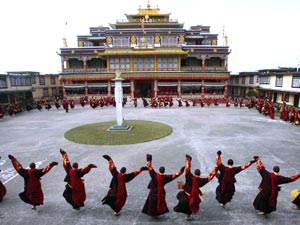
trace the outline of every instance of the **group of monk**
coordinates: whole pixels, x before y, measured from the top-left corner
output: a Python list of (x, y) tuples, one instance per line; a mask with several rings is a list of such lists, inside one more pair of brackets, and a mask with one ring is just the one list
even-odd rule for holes
[(272, 102), (267, 99), (249, 99), (247, 105), (248, 108), (255, 108), (259, 111), (258, 112), (273, 119), (275, 118), (275, 112), (278, 111), (280, 115), (279, 116), (280, 119), (291, 124), (293, 124), (297, 126), (300, 124), (300, 109), (296, 110), (294, 106), (289, 106), (284, 102), (280, 105)]
[[(166, 194), (165, 185), (180, 176), (185, 172), (185, 182), (178, 182), (178, 186), (181, 190), (177, 193), (178, 204), (172, 209), (176, 212), (185, 214), (185, 220), (191, 220), (193, 215), (198, 213), (200, 208), (201, 198), (205, 193), (200, 189), (215, 177), (217, 177), (219, 183), (216, 189), (216, 199), (222, 208), (233, 199), (235, 189), (236, 175), (256, 163), (257, 169), (262, 178), (258, 188), (259, 192), (254, 200), (253, 205), (255, 209), (259, 211), (259, 214), (267, 215), (276, 210), (278, 193), (280, 189), (279, 185), (289, 183), (295, 181), (300, 178), (300, 172), (290, 177), (283, 176), (279, 174), (280, 170), (279, 166), (274, 166), (273, 171), (269, 172), (264, 166), (260, 158), (256, 155), (252, 159), (241, 166), (234, 166), (234, 161), (230, 158), (225, 166), (221, 158), (222, 152), (219, 150), (216, 154), (216, 164), (207, 177), (202, 177), (200, 169), (196, 169), (192, 173), (192, 157), (186, 153), (185, 158), (185, 165), (176, 172), (172, 174), (165, 174), (165, 167), (161, 166), (157, 173), (152, 165), (152, 155), (146, 154), (146, 165), (138, 168), (130, 173), (126, 173), (126, 167), (123, 167), (118, 171), (112, 158), (108, 155), (103, 155), (103, 157), (108, 163), (108, 167), (112, 177), (107, 194), (102, 200), (102, 204), (107, 205), (111, 208), (116, 216), (118, 216), (126, 203), (127, 197), (126, 183), (130, 182), (143, 171), (148, 171), (150, 177), (150, 181), (148, 185), (149, 193), (145, 203), (142, 209), (142, 213), (154, 217), (162, 215), (169, 212), (166, 200)], [(7, 155), (17, 172), (24, 180), (24, 189), (19, 195), (21, 200), (31, 205), (33, 210), (37, 210), (37, 206), (43, 205), (44, 197), (41, 184), (41, 177), (50, 171), (53, 167), (59, 164), (53, 161), (41, 169), (36, 168), (36, 163), (30, 163), (29, 169), (24, 168), (20, 162), (12, 155)], [(77, 162), (71, 163), (65, 150), (60, 149), (60, 153), (62, 157), (62, 164), (66, 172), (64, 182), (66, 182), (65, 189), (62, 195), (74, 210), (80, 210), (84, 205), (86, 198), (85, 186), (82, 177), (90, 172), (91, 168), (97, 168), (96, 164), (89, 164), (84, 167), (80, 168)], [(6, 194), (6, 188), (0, 181), (0, 202)], [(300, 194), (298, 194), (293, 201), (295, 205), (295, 209), (300, 209)]]

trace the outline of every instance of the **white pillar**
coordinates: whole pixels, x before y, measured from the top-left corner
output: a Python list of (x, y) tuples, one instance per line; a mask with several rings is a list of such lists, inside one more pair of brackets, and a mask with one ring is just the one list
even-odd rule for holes
[(116, 119), (118, 127), (123, 125), (123, 94), (122, 81), (123, 79), (119, 76), (122, 75), (117, 73), (119, 72), (116, 72), (116, 76), (115, 79), (112, 80), (115, 81), (115, 91), (114, 91), (116, 106)]

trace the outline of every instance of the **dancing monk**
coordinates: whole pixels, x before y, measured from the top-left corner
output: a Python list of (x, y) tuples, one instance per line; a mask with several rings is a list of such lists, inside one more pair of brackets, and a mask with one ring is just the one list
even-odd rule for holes
[(259, 214), (264, 215), (268, 214), (274, 211), (276, 211), (278, 192), (280, 191), (280, 184), (284, 184), (292, 182), (296, 180), (300, 177), (300, 173), (298, 173), (290, 177), (287, 177), (279, 175), (280, 168), (278, 166), (274, 166), (273, 168), (273, 172), (270, 172), (266, 170), (261, 160), (258, 156), (253, 157), (256, 161), (257, 165), (257, 169), (260, 174), (262, 178), (261, 182), (258, 188), (259, 192), (256, 197), (253, 203), (253, 205), (255, 209), (260, 211)]
[(86, 199), (86, 194), (83, 179), (81, 179), (85, 174), (89, 173), (92, 168), (97, 168), (97, 166), (93, 164), (90, 164), (83, 168), (77, 168), (79, 167), (77, 162), (73, 162), (72, 167), (67, 154), (64, 150), (60, 149), (60, 153), (62, 154), (63, 160), (63, 166), (67, 174), (64, 180), (64, 181), (68, 183), (66, 184), (64, 193), (63, 194), (64, 197), (69, 204), (72, 205), (73, 209), (79, 210), (80, 208), (84, 206), (84, 203)]
[(175, 173), (170, 175), (166, 175), (164, 174), (165, 170), (164, 166), (159, 168), (159, 173), (156, 173), (152, 167), (152, 155), (147, 154), (147, 166), (150, 176), (151, 176), (151, 180), (148, 186), (148, 189), (150, 189), (147, 199), (142, 210), (143, 213), (148, 215), (151, 216), (158, 216), (163, 214), (169, 212), (166, 201), (166, 192), (164, 188), (164, 185), (170, 182), (175, 179), (183, 173), (185, 167), (182, 167), (179, 171)]
[(56, 162), (52, 162), (45, 167), (41, 169), (36, 169), (36, 164), (32, 162), (29, 166), (31, 168), (29, 169), (24, 169), (22, 165), (17, 160), (14, 156), (10, 155), (8, 155), (8, 157), (11, 161), (13, 166), (21, 177), (23, 177), (24, 181), (24, 191), (19, 194), (20, 198), (26, 203), (31, 204), (33, 210), (36, 210), (36, 206), (43, 205), (44, 196), (43, 193), (41, 183), (41, 177), (43, 176), (51, 170), (54, 166), (58, 165), (58, 163)]
[(185, 179), (185, 183), (183, 187), (183, 191), (180, 191), (177, 195), (177, 199), (179, 200), (178, 204), (174, 207), (174, 211), (186, 214), (186, 215), (185, 219), (188, 220), (192, 219), (191, 215), (193, 214), (197, 214), (198, 213), (200, 208), (199, 206), (201, 202), (200, 196), (204, 195), (204, 192), (203, 192), (199, 189), (209, 182), (213, 179), (217, 172), (217, 167), (214, 168), (209, 175), (205, 178), (201, 178), (200, 175), (201, 173), (199, 169), (195, 169), (194, 173), (195, 175), (192, 174), (191, 169), (191, 164), (192, 158), (190, 155), (186, 155)]
[(221, 207), (225, 207), (226, 203), (230, 202), (235, 192), (235, 181), (236, 183), (235, 175), (246, 169), (256, 161), (254, 160), (250, 161), (241, 166), (234, 167), (233, 164), (233, 160), (231, 159), (228, 160), (228, 164), (227, 166), (223, 165), (222, 161), (221, 160), (221, 156), (222, 152), (218, 150), (216, 157), (216, 163), (218, 167), (218, 169), (220, 173), (217, 174), (217, 179), (218, 177), (219, 184), (216, 190), (216, 198), (218, 202), (219, 202)]
[(134, 179), (143, 170), (143, 166), (138, 169), (130, 173), (126, 173), (126, 168), (122, 167), (119, 172), (118, 172), (114, 163), (110, 156), (106, 155), (103, 155), (103, 159), (104, 158), (108, 161), (109, 169), (112, 175), (112, 179), (110, 183), (109, 190), (107, 194), (102, 200), (102, 204), (106, 204), (110, 206), (114, 211), (114, 213), (116, 216), (120, 215), (120, 211), (121, 211), (126, 202), (127, 196), (126, 183), (127, 183)]

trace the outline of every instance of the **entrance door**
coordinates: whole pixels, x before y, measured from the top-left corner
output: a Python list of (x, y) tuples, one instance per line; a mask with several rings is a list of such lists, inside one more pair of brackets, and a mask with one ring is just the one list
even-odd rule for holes
[(135, 81), (135, 97), (152, 97), (152, 89), (153, 91), (152, 84), (154, 82), (147, 80), (143, 80), (141, 81)]
[(273, 102), (276, 103), (277, 101), (277, 92), (274, 92), (273, 97)]
[(299, 105), (299, 95), (295, 95), (294, 100), (294, 107), (298, 107)]

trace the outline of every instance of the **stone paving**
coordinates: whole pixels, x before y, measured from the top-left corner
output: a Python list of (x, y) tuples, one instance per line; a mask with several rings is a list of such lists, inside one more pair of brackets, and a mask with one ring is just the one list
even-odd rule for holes
[[(64, 133), (71, 128), (90, 123), (115, 120), (115, 109), (111, 107), (93, 109), (76, 105), (75, 109), (66, 114), (63, 109), (57, 110), (53, 108), (49, 111), (41, 111), (34, 110), (0, 120), (0, 154), (2, 158), (0, 162), (0, 178), (7, 188), (7, 194), (0, 204), (0, 224), (26, 225), (89, 224), (203, 224), (300, 224), (300, 211), (292, 209), (290, 191), (296, 188), (300, 188), (300, 181), (284, 185), (279, 193), (277, 211), (266, 217), (257, 214), (252, 205), (261, 179), (254, 165), (237, 175), (236, 192), (231, 203), (227, 204), (225, 209), (221, 208), (215, 198), (216, 178), (201, 189), (207, 193), (202, 197), (199, 214), (195, 215), (193, 221), (186, 221), (183, 214), (174, 213), (173, 208), (177, 203), (176, 195), (178, 191), (176, 182), (185, 180), (183, 175), (165, 186), (167, 193), (167, 201), (170, 212), (157, 218), (152, 218), (140, 213), (148, 194), (147, 185), (150, 179), (148, 172), (143, 172), (127, 185), (128, 197), (127, 202), (120, 216), (116, 217), (108, 206), (101, 204), (101, 200), (106, 194), (111, 178), (106, 161), (102, 158), (102, 154), (110, 154), (118, 168), (126, 166), (128, 172), (145, 165), (146, 153), (153, 154), (153, 164), (155, 169), (162, 165), (166, 166), (166, 175), (175, 172), (185, 164), (185, 154), (190, 154), (193, 158), (192, 165), (193, 169), (200, 168), (203, 176), (207, 176), (215, 164), (215, 155), (218, 149), (223, 151), (222, 157), (225, 164), (230, 157), (234, 160), (235, 165), (240, 165), (251, 159), (255, 155), (259, 155), (268, 170), (272, 169), (274, 165), (280, 166), (282, 175), (290, 176), (300, 171), (300, 163), (298, 155), (300, 148), (300, 127), (283, 122), (278, 119), (272, 120), (260, 114), (254, 109), (250, 110), (246, 108), (227, 108), (223, 105), (206, 107), (182, 107), (150, 109), (139, 106), (135, 108), (131, 105), (126, 105), (123, 111), (124, 120), (148, 120), (162, 122), (173, 127), (173, 133), (169, 136), (162, 139), (140, 144), (115, 146), (97, 146), (76, 144), (64, 139)], [(56, 160), (60, 164), (43, 177), (42, 184), (44, 195), (44, 205), (33, 211), (30, 206), (24, 203), (19, 198), (17, 194), (23, 190), (23, 179), (17, 175), (7, 157), (11, 153), (26, 167), (33, 161), (38, 163), (42, 167), (51, 161)], [(90, 163), (95, 163), (98, 167), (84, 177), (87, 195), (86, 206), (79, 211), (73, 210), (70, 205), (66, 203), (62, 195), (65, 183), (63, 181), (65, 174), (59, 149), (64, 148), (68, 153), (71, 162), (77, 161), (80, 167)]]

